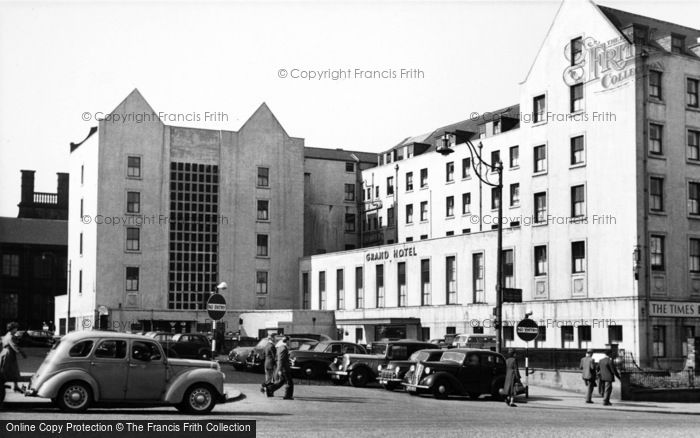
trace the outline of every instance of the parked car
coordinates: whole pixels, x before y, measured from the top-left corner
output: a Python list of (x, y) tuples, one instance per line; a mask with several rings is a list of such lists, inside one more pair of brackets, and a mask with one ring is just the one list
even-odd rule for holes
[(429, 342), (439, 346), (440, 348), (445, 349), (453, 348), (452, 343), (448, 343), (444, 338), (436, 338), (428, 341)]
[[(249, 370), (256, 371), (262, 371), (264, 364), (264, 349), (269, 341), (265, 338), (260, 341), (249, 354), (246, 360), (246, 365)], [(319, 343), (319, 341), (314, 339), (292, 337), (294, 335), (286, 335), (291, 337), (288, 345), (290, 351), (299, 350), (309, 350)], [(274, 340), (275, 344), (283, 335), (277, 335)]]
[(55, 337), (53, 332), (42, 330), (28, 330), (24, 331), (19, 331), (15, 333), (15, 338), (20, 347), (51, 347), (55, 342)]
[(230, 353), (234, 349), (240, 346), (254, 346), (259, 342), (258, 338), (244, 336), (240, 336), (226, 335), (224, 341), (221, 351)]
[(437, 349), (436, 345), (422, 341), (406, 339), (402, 340), (384, 340), (371, 343), (369, 354), (344, 354), (341, 363), (333, 363), (328, 372), (333, 384), (342, 384), (348, 381), (354, 386), (363, 387), (376, 379), (380, 371), (380, 366), (385, 366), (392, 360), (407, 360), (415, 351), (425, 349)]
[(145, 336), (150, 337), (160, 342), (169, 341), (171, 341), (175, 333), (169, 332), (161, 332), (151, 331), (153, 332), (149, 332), (145, 333)]
[(155, 340), (162, 336), (164, 339), (159, 341), (163, 347), (167, 356), (175, 358), (200, 359), (207, 360), (211, 358), (211, 345), (206, 334), (196, 333), (175, 333), (169, 339), (167, 335), (161, 332), (152, 336)]
[(243, 370), (247, 368), (246, 361), (251, 351), (253, 351), (255, 347), (259, 341), (255, 338), (240, 338), (242, 339), (236, 343), (239, 344), (229, 352), (228, 357), (233, 367), (237, 370)]
[(378, 383), (385, 389), (392, 391), (400, 387), (402, 382), (412, 374), (412, 369), (415, 370), (415, 364), (421, 361), (434, 361), (439, 359), (445, 350), (441, 348), (439, 349), (429, 349), (416, 351), (406, 360), (392, 360), (386, 366), (378, 365), (379, 372)]
[(467, 395), (475, 399), (486, 393), (500, 399), (499, 391), (503, 386), (506, 372), (505, 359), (501, 354), (485, 350), (475, 349), (452, 349), (444, 352), (438, 361), (421, 361), (416, 364), (413, 374), (408, 382), (404, 384), (406, 391), (413, 395), (428, 393), (439, 399), (446, 398), (450, 395)]
[(467, 348), (484, 349), (494, 351), (496, 350), (497, 341), (495, 335), (481, 334), (459, 334), (454, 339), (452, 345), (455, 348)]
[(203, 414), (212, 410), (215, 404), (227, 401), (223, 386), (224, 376), (218, 363), (208, 361), (167, 358), (160, 343), (141, 335), (98, 331), (78, 331), (67, 334), (49, 353), (31, 380), (25, 395), (50, 399), (63, 411), (75, 413), (85, 411), (94, 404), (106, 402), (123, 404), (128, 403), (143, 405), (171, 405), (183, 412), (194, 414)]
[(345, 354), (366, 354), (367, 352), (365, 348), (355, 343), (343, 341), (321, 341), (310, 350), (295, 350), (290, 352), (291, 367), (294, 373), (302, 377), (317, 378), (326, 377), (328, 368), (334, 359)]

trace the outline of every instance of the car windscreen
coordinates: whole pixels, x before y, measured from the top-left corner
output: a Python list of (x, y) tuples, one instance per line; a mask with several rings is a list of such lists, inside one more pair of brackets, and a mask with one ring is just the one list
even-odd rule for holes
[(463, 363), (465, 358), (465, 354), (460, 352), (447, 352), (443, 353), (440, 359), (441, 362), (453, 362), (461, 364)]
[(371, 354), (376, 355), (385, 355), (386, 353), (387, 348), (387, 344), (372, 344), (371, 349)]

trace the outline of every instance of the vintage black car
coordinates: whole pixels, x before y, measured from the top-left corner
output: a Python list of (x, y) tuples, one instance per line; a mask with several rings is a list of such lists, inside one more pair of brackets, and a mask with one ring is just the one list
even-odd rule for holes
[(411, 369), (415, 370), (415, 364), (421, 361), (434, 361), (439, 360), (445, 349), (427, 349), (414, 352), (407, 360), (392, 360), (385, 366), (379, 366), (380, 370), (378, 379), (378, 383), (385, 389), (392, 391), (400, 387), (402, 382), (413, 373)]
[(211, 345), (206, 335), (199, 333), (176, 333), (171, 336), (167, 333), (161, 332), (152, 332), (145, 335), (160, 341), (167, 357), (189, 359), (198, 359), (207, 360), (211, 358)]
[(233, 348), (229, 351), (228, 355), (229, 361), (236, 370), (243, 370), (247, 368), (246, 361), (251, 351), (253, 351), (259, 341), (255, 338), (245, 337), (241, 337)]
[(446, 398), (450, 395), (468, 395), (476, 400), (481, 394), (489, 394), (499, 399), (499, 389), (503, 387), (506, 370), (504, 357), (500, 354), (486, 350), (474, 349), (452, 349), (444, 352), (438, 361), (421, 361), (416, 364), (414, 372), (409, 381), (404, 384), (406, 391), (413, 395), (428, 393), (439, 399)]
[(298, 376), (310, 378), (320, 378), (326, 376), (328, 368), (334, 359), (345, 354), (366, 354), (367, 352), (364, 347), (351, 342), (341, 341), (323, 341), (309, 350), (295, 350), (290, 352), (290, 357), (293, 373)]
[(42, 330), (29, 330), (25, 331), (18, 331), (15, 336), (16, 341), (20, 347), (51, 347), (55, 342), (55, 338), (53, 332)]
[(341, 363), (331, 364), (328, 374), (334, 384), (341, 384), (348, 381), (354, 386), (363, 387), (377, 378), (380, 371), (380, 366), (386, 366), (391, 360), (407, 360), (415, 351), (425, 349), (437, 349), (436, 345), (421, 341), (404, 339), (405, 340), (384, 340), (371, 343), (369, 354), (344, 354)]

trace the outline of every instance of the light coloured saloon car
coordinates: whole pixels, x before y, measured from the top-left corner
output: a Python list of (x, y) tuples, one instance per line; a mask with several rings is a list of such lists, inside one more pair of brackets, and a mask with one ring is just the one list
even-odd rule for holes
[(223, 384), (224, 376), (218, 363), (202, 360), (167, 358), (159, 342), (141, 335), (98, 331), (80, 331), (67, 334), (55, 345), (31, 379), (26, 395), (51, 399), (64, 412), (83, 412), (95, 403), (108, 403), (150, 405), (172, 405), (182, 412), (193, 414), (203, 414), (212, 410), (216, 403), (226, 402)]

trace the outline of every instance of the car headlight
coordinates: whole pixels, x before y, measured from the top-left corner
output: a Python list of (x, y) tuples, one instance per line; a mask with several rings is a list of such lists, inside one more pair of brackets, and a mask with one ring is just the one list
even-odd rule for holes
[(394, 370), (394, 373), (398, 375), (400, 372), (400, 367), (397, 366)]
[(414, 372), (415, 370), (415, 365), (411, 365), (409, 369), (410, 372)]
[(378, 365), (377, 369), (379, 370), (377, 371), (381, 371), (382, 369), (382, 365)]
[(339, 370), (343, 370), (344, 368), (343, 364), (342, 366), (341, 364), (338, 368)]
[(427, 375), (431, 374), (432, 371), (430, 367), (426, 367), (425, 370), (425, 374)]

